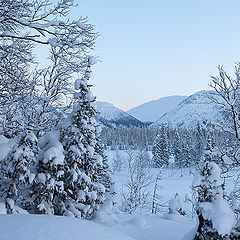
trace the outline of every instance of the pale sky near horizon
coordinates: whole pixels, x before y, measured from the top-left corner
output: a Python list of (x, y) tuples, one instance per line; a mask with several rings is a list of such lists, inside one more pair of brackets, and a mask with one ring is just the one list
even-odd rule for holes
[(83, 15), (89, 17), (89, 23), (95, 25), (95, 30), (101, 34), (96, 43), (96, 53), (102, 61), (94, 67), (92, 80), (93, 86), (93, 92), (99, 100), (113, 103), (117, 107), (126, 110), (148, 101), (171, 95), (190, 95), (197, 91), (209, 88), (210, 75), (217, 75), (216, 64), (223, 64), (231, 73), (235, 62), (240, 60), (240, 32), (239, 28), (240, 18), (240, 0), (234, 0), (146, 0), (120, 0), (79, 0), (77, 8), (73, 9), (71, 14), (73, 18)]

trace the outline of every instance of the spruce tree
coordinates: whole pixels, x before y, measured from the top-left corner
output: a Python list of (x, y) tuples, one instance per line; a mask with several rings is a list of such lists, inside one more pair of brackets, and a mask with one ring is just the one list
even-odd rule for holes
[(31, 184), (35, 177), (34, 173), (32, 172), (32, 168), (36, 161), (36, 157), (38, 152), (37, 145), (37, 139), (35, 135), (30, 131), (26, 131), (17, 137), (16, 137), (14, 146), (6, 158), (2, 161), (0, 166), (1, 172), (2, 177), (0, 187), (1, 196), (1, 201), (5, 202), (6, 209), (8, 214), (20, 212), (20, 208), (28, 209), (29, 205), (29, 197), (28, 191)]
[(105, 188), (105, 195), (104, 195), (106, 199), (105, 201), (109, 201), (113, 203), (114, 203), (113, 197), (116, 195), (115, 186), (114, 188), (114, 183), (111, 170), (110, 170), (108, 162), (108, 159), (104, 151), (103, 145), (100, 140), (98, 135), (98, 137), (95, 149), (97, 154), (99, 154), (102, 158), (102, 167), (99, 174), (99, 181)]
[(195, 142), (194, 157), (195, 165), (198, 165), (201, 159), (203, 152), (204, 148), (204, 144), (205, 140), (204, 132), (200, 123), (199, 121), (197, 124), (197, 126), (195, 138), (196, 139)]
[(160, 132), (157, 136), (154, 142), (152, 151), (153, 157), (153, 162), (156, 167), (168, 166), (169, 153), (168, 150), (168, 143), (166, 134), (166, 130), (164, 126), (162, 124), (160, 131)]
[(183, 144), (182, 147), (182, 166), (185, 167), (190, 167), (191, 163), (191, 158), (189, 146), (187, 142)]
[(91, 74), (91, 67), (94, 63), (94, 58), (88, 56), (86, 70), (82, 78), (76, 80), (75, 85), (76, 92), (75, 97), (76, 101), (72, 112), (70, 115), (62, 125), (61, 130), (61, 137), (60, 139), (63, 144), (66, 164), (66, 172), (64, 182), (64, 186), (66, 193), (66, 200), (64, 201), (65, 211), (65, 215), (72, 215), (76, 217), (88, 218), (92, 218), (95, 211), (99, 210), (100, 205), (105, 201), (106, 197), (105, 198), (106, 186), (109, 190), (111, 184), (109, 180), (107, 180), (107, 165), (104, 166), (103, 159), (100, 149), (99, 140), (100, 129), (95, 119), (96, 113), (93, 105), (95, 99), (90, 90), (91, 85), (88, 84)]
[[(207, 140), (207, 144), (205, 148), (204, 155), (203, 163), (201, 167), (195, 175), (193, 183), (193, 188), (197, 194), (197, 200), (195, 206), (196, 213), (198, 218), (199, 225), (194, 240), (217, 239), (215, 240), (228, 239), (235, 224), (234, 213), (230, 208), (227, 201), (223, 197), (223, 189), (224, 185), (220, 183), (221, 177), (221, 170), (218, 166), (212, 159), (212, 146), (211, 137), (209, 136)], [(228, 221), (228, 224), (225, 228), (226, 221)]]
[(182, 168), (183, 166), (182, 152), (182, 148), (180, 140), (180, 137), (177, 129), (174, 135), (173, 142), (173, 147), (175, 159), (175, 162), (177, 167)]
[(31, 190), (32, 206), (30, 212), (35, 213), (39, 213), (51, 215), (63, 215), (64, 210), (64, 206), (63, 202), (66, 198), (66, 194), (64, 190), (64, 186), (63, 182), (65, 174), (65, 163), (63, 151), (63, 147), (59, 141), (59, 131), (51, 131), (39, 139), (39, 144), (40, 150), (38, 158), (38, 163), (36, 169), (36, 179), (35, 177)]

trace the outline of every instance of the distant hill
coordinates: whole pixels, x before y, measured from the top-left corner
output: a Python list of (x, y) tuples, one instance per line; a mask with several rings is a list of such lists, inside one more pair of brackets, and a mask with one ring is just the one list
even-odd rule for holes
[(169, 97), (164, 97), (157, 100), (150, 101), (138, 106), (133, 108), (126, 112), (128, 113), (134, 117), (138, 119), (143, 122), (153, 122), (157, 121), (160, 117), (174, 108), (181, 102), (187, 98), (187, 96), (167, 96)]
[(216, 93), (212, 91), (200, 91), (190, 96), (184, 100), (177, 106), (173, 109), (169, 111), (156, 121), (153, 126), (170, 123), (174, 127), (178, 126), (179, 127), (192, 128), (196, 127), (198, 121), (205, 123), (209, 123), (210, 122), (216, 125), (223, 121), (222, 115), (223, 107), (211, 101), (210, 98), (214, 98), (221, 102), (220, 97), (216, 95)]
[(96, 103), (95, 101), (95, 108), (99, 114), (97, 115), (97, 119), (105, 126), (110, 127), (122, 125), (123, 126), (138, 126), (140, 127), (144, 125), (145, 124), (134, 117), (127, 113), (115, 107), (113, 104), (106, 102), (97, 101)]

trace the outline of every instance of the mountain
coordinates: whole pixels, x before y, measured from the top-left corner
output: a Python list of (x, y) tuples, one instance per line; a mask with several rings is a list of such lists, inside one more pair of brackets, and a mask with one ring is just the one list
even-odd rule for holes
[(108, 127), (119, 126), (119, 125), (128, 126), (142, 126), (145, 124), (134, 117), (127, 113), (115, 107), (113, 104), (106, 102), (97, 101), (94, 106), (98, 113), (97, 118), (102, 124)]
[(146, 122), (153, 122), (157, 121), (160, 117), (170, 110), (171, 110), (176, 107), (179, 103), (187, 98), (187, 96), (171, 96), (167, 97), (164, 97), (157, 100), (150, 101), (138, 106), (133, 108), (126, 112), (128, 113), (141, 121)]
[(220, 97), (216, 95), (216, 93), (212, 91), (200, 91), (190, 96), (184, 100), (176, 107), (165, 114), (158, 120), (153, 124), (153, 126), (170, 123), (173, 127), (180, 127), (191, 128), (196, 127), (198, 121), (202, 122), (206, 124), (206, 123), (210, 122), (216, 125), (223, 121), (222, 115), (223, 107), (217, 104), (210, 100), (210, 98), (217, 99), (215, 100), (221, 101)]

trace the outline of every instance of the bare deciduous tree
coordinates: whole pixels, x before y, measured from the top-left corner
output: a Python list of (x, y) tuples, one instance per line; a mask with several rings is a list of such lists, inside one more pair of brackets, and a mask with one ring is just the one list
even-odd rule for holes
[(127, 153), (128, 154), (127, 161), (128, 166), (127, 166), (129, 173), (129, 179), (125, 185), (127, 189), (127, 191), (122, 190), (121, 196), (122, 195), (125, 201), (125, 211), (129, 212), (130, 214), (134, 212), (138, 209), (142, 209), (145, 205), (147, 202), (147, 198), (149, 194), (148, 187), (151, 182), (150, 170), (148, 162), (148, 153), (145, 151), (138, 151), (136, 154), (133, 150), (128, 150)]
[[(0, 49), (1, 53), (0, 60), (0, 103), (8, 104), (3, 107), (6, 111), (1, 113), (5, 118), (0, 122), (5, 132), (10, 132), (10, 135), (16, 135), (17, 131), (22, 131), (21, 129), (28, 128), (34, 130), (37, 136), (40, 136), (50, 128), (56, 126), (63, 116), (62, 111), (70, 102), (68, 97), (72, 94), (72, 83), (74, 79), (83, 75), (87, 65), (87, 57), (93, 48), (98, 34), (93, 30), (93, 26), (87, 22), (87, 18), (80, 17), (78, 20), (68, 20), (67, 17), (71, 7), (75, 6), (74, 0), (60, 0), (54, 5), (50, 0), (6, 0), (0, 0)], [(41, 45), (46, 46), (50, 54), (47, 68), (32, 70), (36, 65), (32, 50), (37, 45)]]

